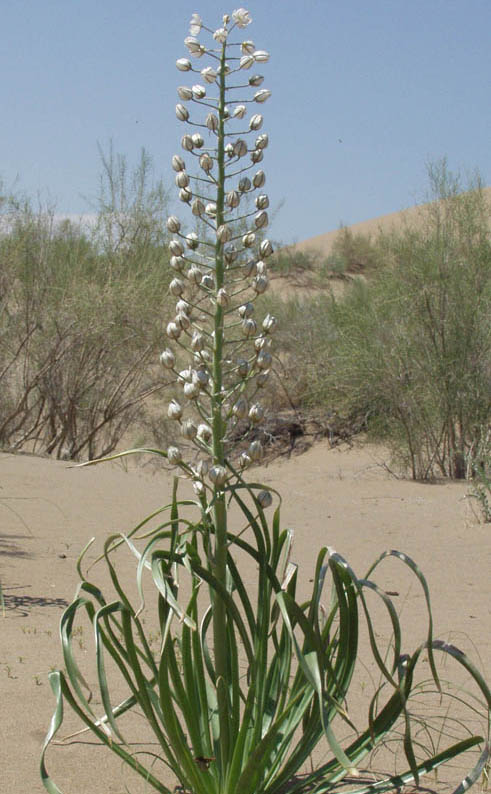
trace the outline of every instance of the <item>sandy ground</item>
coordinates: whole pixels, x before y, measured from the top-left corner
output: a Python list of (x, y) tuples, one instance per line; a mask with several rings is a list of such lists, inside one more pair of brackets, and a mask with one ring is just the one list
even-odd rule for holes
[[(29, 456), (0, 454), (0, 580), (4, 588), (5, 612), (0, 617), (0, 701), (2, 705), (0, 752), (0, 791), (34, 794), (44, 791), (38, 775), (40, 749), (55, 705), (47, 677), (49, 670), (62, 665), (58, 629), (63, 608), (72, 598), (78, 581), (74, 564), (81, 549), (92, 535), (100, 542), (111, 532), (129, 531), (140, 519), (169, 500), (171, 481), (168, 473), (112, 464), (85, 469), (70, 468), (67, 464)], [(302, 456), (279, 461), (255, 472), (253, 477), (279, 489), (283, 497), (282, 524), (296, 529), (294, 555), (307, 590), (318, 549), (325, 544), (336, 548), (361, 576), (379, 553), (390, 548), (402, 549), (422, 566), (430, 585), (437, 637), (449, 640), (470, 654), (489, 680), (491, 667), (491, 538), (489, 525), (479, 523), (468, 499), (466, 484), (424, 485), (392, 478), (383, 467), (384, 449), (360, 446), (331, 449), (322, 442)], [(64, 794), (116, 794), (149, 791), (132, 773), (125, 773), (107, 750), (96, 748), (87, 733), (71, 746), (50, 749), (48, 768)], [(420, 591), (397, 566), (388, 565), (384, 587), (398, 593), (394, 600), (406, 625), (408, 650), (424, 640), (424, 601)], [(356, 710), (366, 710), (367, 701), (362, 682), (354, 693)], [(439, 778), (455, 786), (462, 777), (460, 768), (451, 768)], [(91, 656), (92, 638), (80, 636), (81, 653)], [(128, 560), (127, 577), (134, 577), (134, 564)], [(254, 571), (245, 572), (253, 587)], [(433, 780), (420, 790), (432, 789)]]

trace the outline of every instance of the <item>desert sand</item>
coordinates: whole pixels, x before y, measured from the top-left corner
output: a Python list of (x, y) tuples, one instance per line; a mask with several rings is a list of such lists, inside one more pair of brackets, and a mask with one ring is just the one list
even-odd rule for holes
[[(139, 520), (169, 500), (172, 479), (168, 472), (112, 463), (81, 469), (61, 462), (24, 455), (1, 454), (0, 459), (0, 576), (4, 590), (5, 610), (1, 617), (0, 688), (2, 709), (0, 754), (1, 791), (40, 794), (44, 789), (39, 778), (39, 754), (55, 706), (47, 673), (62, 664), (58, 628), (63, 607), (72, 600), (77, 583), (75, 561), (89, 537), (96, 536), (98, 549), (109, 532), (129, 532)], [(254, 472), (254, 478), (278, 489), (283, 496), (282, 525), (295, 528), (294, 558), (307, 584), (320, 546), (331, 545), (349, 561), (359, 576), (382, 551), (392, 548), (403, 550), (418, 562), (427, 576), (432, 597), (436, 636), (453, 643), (471, 655), (488, 679), (491, 668), (491, 546), (489, 526), (479, 522), (464, 482), (426, 485), (393, 478), (383, 465), (388, 459), (385, 449), (358, 444), (332, 449), (323, 441), (302, 455), (279, 460)], [(48, 768), (63, 794), (123, 794), (125, 780), (130, 792), (149, 791), (133, 773), (122, 771), (119, 761), (106, 750), (95, 747), (90, 735), (85, 734), (69, 747), (53, 747), (48, 753)], [(406, 625), (408, 650), (425, 640), (424, 601), (420, 589), (391, 564), (383, 586), (398, 593), (395, 601)], [(441, 773), (439, 785), (455, 786), (463, 776), (458, 765)], [(81, 638), (81, 653), (90, 655), (93, 645), (91, 636)], [(366, 709), (362, 691), (354, 692), (356, 709)], [(134, 579), (134, 563), (129, 559), (126, 575)], [(433, 791), (433, 778), (423, 785)], [(71, 732), (63, 725), (60, 736)]]

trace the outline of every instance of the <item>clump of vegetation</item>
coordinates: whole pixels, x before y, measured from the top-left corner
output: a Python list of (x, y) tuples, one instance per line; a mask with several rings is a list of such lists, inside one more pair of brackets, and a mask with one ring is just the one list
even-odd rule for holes
[(101, 152), (103, 167), (100, 198), (93, 228), (67, 221), (57, 222), (53, 210), (34, 210), (30, 201), (4, 196), (2, 202), (0, 301), (0, 447), (14, 449), (25, 449), (69, 459), (93, 458), (113, 451), (138, 415), (140, 424), (145, 422), (144, 399), (163, 386), (159, 371), (149, 366), (157, 352), (161, 329), (159, 320), (165, 307), (169, 278), (167, 264), (169, 258), (164, 218), (166, 196), (161, 183), (152, 183), (150, 161), (144, 151), (137, 167), (129, 173), (124, 158), (113, 155), (112, 148), (106, 156)]

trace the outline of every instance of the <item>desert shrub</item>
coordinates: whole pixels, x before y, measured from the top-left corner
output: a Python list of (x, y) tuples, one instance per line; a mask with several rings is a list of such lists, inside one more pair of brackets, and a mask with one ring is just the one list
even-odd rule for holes
[[(376, 242), (381, 264), (367, 279), (357, 279), (341, 298), (319, 298), (303, 304), (303, 311), (294, 317), (299, 327), (290, 329), (291, 345), (286, 342), (307, 401), (327, 405), (359, 419), (377, 439), (386, 439), (403, 468), (409, 470), (414, 478), (424, 479), (438, 475), (465, 477), (467, 456), (475, 446), (480, 429), (488, 425), (491, 413), (491, 244), (487, 201), (478, 183), (465, 193), (443, 163), (429, 170), (435, 201), (422, 208), (418, 223), (387, 235), (380, 234)], [(295, 357), (293, 339), (305, 340)]]
[(145, 412), (142, 408), (142, 400), (163, 385), (159, 370), (148, 366), (156, 357), (162, 329), (159, 319), (166, 304), (169, 279), (167, 236), (162, 216), (165, 206), (165, 194), (161, 185), (153, 186), (150, 180), (150, 163), (145, 153), (136, 169), (128, 174), (124, 158), (115, 158), (112, 152), (103, 162), (104, 170), (99, 210), (94, 226), (84, 228), (67, 220), (58, 223), (52, 211), (34, 210), (29, 202), (10, 201), (4, 213), (3, 235), (0, 240), (0, 257), (2, 261), (1, 300), (0, 382), (2, 391), (0, 406), (0, 445), (15, 449), (24, 448), (71, 459), (90, 458), (113, 451), (136, 417), (144, 424)]
[(329, 270), (339, 276), (346, 274), (354, 274), (374, 270), (381, 262), (381, 253), (377, 244), (377, 234), (374, 238), (369, 234), (357, 233), (346, 227), (342, 227), (336, 236), (326, 263)]

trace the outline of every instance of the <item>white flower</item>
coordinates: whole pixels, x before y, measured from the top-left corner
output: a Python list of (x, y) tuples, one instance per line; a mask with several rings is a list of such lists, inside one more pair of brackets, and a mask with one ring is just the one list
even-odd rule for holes
[(175, 216), (169, 216), (167, 220), (166, 224), (168, 231), (172, 233), (176, 233), (180, 231), (181, 225), (179, 219)]
[(181, 279), (175, 278), (170, 282), (169, 289), (172, 295), (176, 296), (180, 296), (184, 292), (185, 286)]
[(269, 369), (272, 363), (272, 357), (270, 352), (264, 349), (259, 352), (257, 359), (257, 364), (260, 370), (265, 370)]
[(260, 229), (266, 227), (269, 221), (267, 211), (259, 211), (255, 216), (254, 220), (256, 228)]
[(222, 308), (227, 308), (229, 304), (229, 296), (225, 288), (220, 288), (217, 293), (216, 300), (217, 304)]
[(181, 256), (171, 256), (170, 261), (170, 266), (175, 270), (181, 272), (185, 264), (185, 259)]
[(212, 67), (208, 66), (201, 70), (201, 74), (204, 80), (208, 83), (213, 83), (216, 81), (217, 73)]
[(238, 313), (241, 318), (245, 318), (253, 316), (254, 311), (254, 304), (250, 302), (246, 302), (245, 304), (241, 305), (238, 309)]
[(256, 424), (261, 422), (264, 417), (264, 410), (259, 403), (254, 403), (251, 407), (249, 411), (249, 417), (250, 421)]
[(254, 97), (254, 101), (261, 103), (265, 102), (271, 95), (271, 91), (267, 89), (260, 89), (259, 91), (255, 93)]
[(215, 465), (210, 469), (209, 474), (209, 478), (216, 487), (220, 487), (226, 483), (227, 477), (227, 472), (224, 467), (219, 465)]
[(242, 42), (241, 47), (242, 53), (245, 54), (253, 54), (255, 51), (255, 46), (253, 42), (249, 40)]
[(227, 224), (223, 224), (219, 226), (216, 232), (216, 236), (219, 242), (223, 243), (227, 242), (231, 239), (232, 233), (230, 228)]
[(228, 206), (234, 209), (239, 206), (240, 202), (240, 196), (237, 190), (229, 190), (225, 195), (225, 200)]
[(184, 43), (192, 56), (199, 57), (204, 53), (205, 49), (199, 42), (196, 37), (192, 36), (188, 36), (184, 41)]
[(175, 362), (175, 357), (173, 351), (168, 348), (161, 353), (160, 357), (160, 361), (163, 366), (168, 369), (173, 369)]
[(177, 173), (175, 179), (176, 187), (183, 188), (188, 186), (190, 181), (189, 177), (186, 171), (184, 170)]
[(261, 85), (265, 78), (261, 75), (254, 75), (249, 78), (249, 85), (255, 87), (257, 87)]
[(268, 61), (269, 59), (269, 53), (266, 51), (262, 50), (258, 50), (253, 53), (256, 62), (263, 63)]
[(271, 256), (273, 252), (273, 247), (270, 240), (263, 240), (260, 246), (259, 247), (259, 251), (264, 260), (267, 256)]
[(218, 29), (214, 32), (213, 37), (216, 41), (220, 43), (224, 43), (226, 41), (228, 33), (226, 29), (222, 27)]
[(268, 278), (263, 275), (258, 275), (254, 278), (252, 286), (254, 290), (255, 290), (257, 294), (261, 294), (265, 292), (269, 284)]
[(192, 95), (196, 100), (203, 99), (206, 95), (206, 90), (203, 86), (199, 84), (194, 84), (196, 85), (193, 85), (191, 91), (192, 91)]
[(187, 121), (189, 118), (189, 113), (187, 109), (184, 105), (180, 103), (176, 105), (176, 115), (179, 121)]
[(263, 453), (263, 448), (261, 442), (255, 439), (249, 446), (248, 453), (250, 457), (253, 461), (258, 461), (262, 459)]
[(167, 451), (167, 458), (170, 463), (175, 465), (182, 461), (182, 456), (180, 451), (177, 446), (170, 446)]
[(181, 256), (184, 252), (184, 248), (181, 242), (178, 240), (173, 239), (169, 243), (169, 249), (172, 255), (177, 256)]
[(239, 158), (245, 156), (248, 150), (247, 143), (242, 139), (237, 139), (233, 146), (233, 154)]
[(192, 135), (186, 134), (182, 137), (181, 142), (181, 147), (187, 151), (192, 151), (194, 147), (194, 143), (192, 139)]
[(269, 199), (267, 195), (264, 194), (258, 195), (255, 200), (255, 204), (257, 209), (259, 210), (263, 210), (268, 208), (269, 206)]
[(193, 95), (192, 91), (189, 87), (185, 86), (180, 86), (177, 88), (177, 92), (179, 96), (183, 101), (187, 101), (191, 99), (192, 99)]
[(188, 247), (192, 250), (194, 250), (198, 247), (199, 243), (197, 235), (195, 232), (190, 232), (186, 237), (186, 243)]
[(242, 243), (245, 248), (249, 248), (250, 247), (254, 244), (255, 240), (255, 236), (254, 232), (249, 232), (245, 234), (244, 234), (242, 238)]
[(176, 65), (179, 71), (188, 71), (192, 69), (192, 65), (190, 61), (185, 58), (181, 58), (176, 61)]
[(253, 150), (251, 153), (251, 160), (254, 164), (258, 163), (262, 161), (264, 156), (262, 150)]
[(202, 25), (202, 19), (197, 13), (193, 13), (190, 22), (190, 27), (189, 32), (191, 36), (195, 37), (200, 33)]
[(243, 419), (247, 416), (248, 410), (248, 404), (246, 399), (244, 396), (240, 396), (234, 405), (232, 411), (234, 415), (237, 419)]
[(205, 208), (203, 202), (199, 199), (195, 199), (192, 204), (192, 207), (191, 207), (193, 215), (200, 217), (204, 214)]
[(255, 114), (251, 117), (249, 125), (250, 130), (259, 130), (261, 127), (263, 122), (263, 118), (261, 114)]
[(180, 337), (181, 333), (181, 328), (174, 322), (169, 322), (166, 328), (166, 332), (168, 336), (172, 339), (177, 339)]
[(195, 133), (191, 136), (195, 148), (201, 148), (204, 144), (204, 140), (201, 134), (199, 133)]
[(205, 341), (203, 336), (199, 331), (195, 331), (192, 338), (191, 343), (191, 349), (195, 352), (200, 352), (204, 347)]
[(246, 317), (243, 321), (241, 325), (244, 336), (249, 337), (254, 335), (257, 331), (257, 325), (254, 319), (250, 317)]
[(269, 140), (268, 135), (265, 133), (259, 135), (256, 139), (255, 144), (255, 148), (260, 149), (264, 149), (268, 146)]
[(202, 273), (200, 269), (196, 265), (192, 265), (187, 272), (187, 278), (194, 283), (198, 285), (202, 282)]
[(181, 171), (185, 169), (185, 163), (183, 159), (178, 155), (173, 155), (172, 160), (172, 166), (173, 170), (177, 171)]
[(218, 118), (214, 113), (210, 113), (206, 116), (205, 123), (208, 129), (212, 131), (216, 131), (218, 128)]
[(213, 160), (208, 153), (205, 153), (200, 156), (199, 163), (201, 168), (207, 173), (212, 170), (213, 166)]
[(234, 10), (232, 14), (232, 17), (235, 23), (239, 28), (243, 28), (250, 24), (252, 20), (249, 11), (241, 7), (241, 8)]
[(253, 184), (255, 188), (259, 188), (262, 187), (265, 183), (266, 179), (264, 171), (260, 170), (254, 175), (253, 180)]
[(246, 192), (250, 190), (252, 186), (250, 179), (247, 177), (242, 177), (239, 181), (238, 187), (241, 193), (242, 192)]
[(180, 299), (176, 304), (176, 312), (179, 314), (184, 314), (189, 315), (191, 311), (191, 306), (186, 300)]
[(198, 384), (193, 382), (194, 383), (185, 383), (183, 389), (184, 394), (187, 399), (192, 400), (198, 397), (200, 392), (200, 388)]
[(239, 68), (242, 69), (247, 69), (251, 68), (254, 63), (254, 58), (252, 55), (246, 54), (242, 56), (241, 57), (239, 63)]
[(239, 457), (239, 464), (242, 469), (246, 468), (251, 465), (252, 461), (251, 457), (245, 452), (243, 452)]
[(216, 203), (212, 202), (210, 202), (206, 205), (205, 210), (206, 214), (211, 217), (215, 217), (216, 216), (217, 208)]
[(244, 105), (238, 105), (234, 110), (232, 115), (234, 118), (238, 118), (242, 119), (245, 116), (246, 112), (246, 106)]
[(267, 333), (272, 333), (275, 329), (277, 325), (277, 318), (272, 315), (268, 313), (265, 317), (262, 324), (263, 330)]
[[(212, 430), (210, 426), (202, 422), (198, 427), (197, 435), (199, 439), (206, 443), (210, 442), (212, 435)], [(203, 476), (207, 473), (207, 469), (200, 475)], [(200, 461), (200, 463), (204, 463), (207, 467), (206, 461)]]
[(248, 361), (245, 359), (241, 358), (237, 360), (237, 369), (238, 373), (242, 378), (246, 378), (249, 372), (250, 368)]
[(182, 202), (188, 203), (191, 201), (192, 197), (192, 192), (191, 192), (187, 187), (183, 188), (179, 191), (179, 198)]
[(183, 411), (181, 405), (177, 400), (173, 399), (169, 404), (167, 412), (168, 417), (173, 420), (179, 420), (182, 416)]
[(188, 419), (183, 422), (181, 428), (181, 432), (184, 437), (189, 440), (193, 440), (197, 434), (197, 428), (195, 424), (192, 419)]

